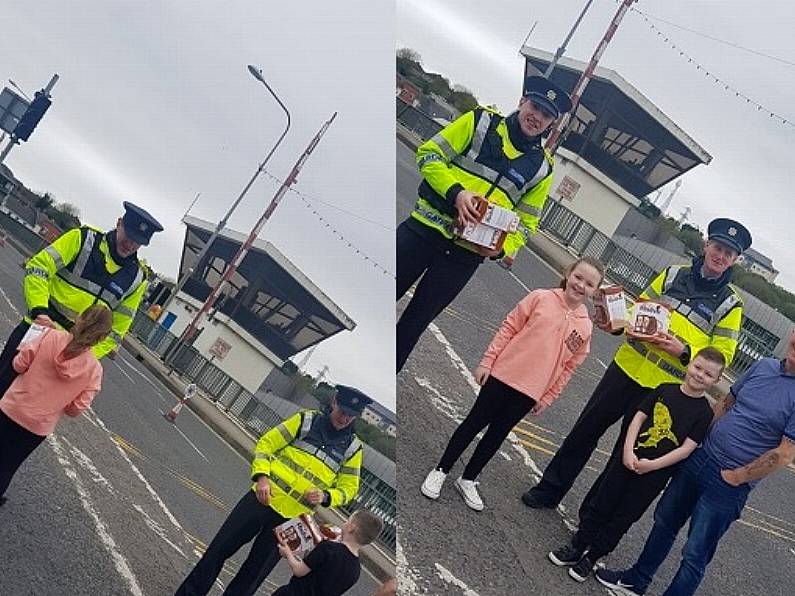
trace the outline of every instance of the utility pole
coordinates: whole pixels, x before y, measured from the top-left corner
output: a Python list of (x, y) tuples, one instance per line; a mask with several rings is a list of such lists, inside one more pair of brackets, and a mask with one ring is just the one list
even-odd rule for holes
[(263, 214), (256, 223), (245, 241), (227, 266), (223, 275), (194, 317), (182, 333), (174, 346), (165, 357), (166, 362), (177, 354), (184, 343), (192, 338), (196, 332), (197, 326), (207, 312), (211, 309), (242, 262), (265, 224), (268, 220), (289, 188), (296, 182), (298, 174), (306, 161), (317, 145), (337, 115), (336, 111), (327, 122), (326, 121), (296, 162), (287, 178), (281, 185)]
[(562, 44), (557, 50), (552, 61), (547, 68), (543, 75), (548, 80), (558, 62), (563, 55), (569, 42), (579, 25), (593, 1), (594, 0), (588, 0)]
[(546, 147), (551, 153), (555, 153), (560, 143), (561, 135), (567, 128), (576, 110), (583, 93), (591, 79), (598, 63), (627, 11), (636, 0), (624, 0), (613, 18), (604, 36), (576, 85), (571, 95), (572, 107), (569, 113), (565, 114), (547, 140)]

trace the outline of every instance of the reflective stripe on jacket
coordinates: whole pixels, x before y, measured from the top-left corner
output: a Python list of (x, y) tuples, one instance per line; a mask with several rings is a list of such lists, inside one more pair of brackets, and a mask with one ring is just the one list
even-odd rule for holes
[[(690, 266), (671, 266), (658, 275), (639, 297), (664, 303), (672, 310), (669, 331), (690, 348), (691, 358), (708, 345), (719, 350), (725, 357), (727, 366), (732, 362), (737, 346), (743, 313), (743, 303), (741, 298), (728, 283), (718, 291), (699, 291), (694, 288)], [(643, 387), (654, 388), (663, 383), (681, 382), (686, 368), (678, 359), (648, 343), (628, 338), (617, 351), (614, 361), (625, 373)]]
[(63, 329), (70, 329), (79, 314), (97, 302), (105, 303), (113, 312), (112, 334), (92, 348), (98, 359), (112, 351), (119, 344), (131, 325), (147, 286), (145, 267), (135, 260), (120, 265), (113, 260), (106, 236), (102, 231), (86, 226), (68, 231), (28, 260), (23, 286), (28, 312), (24, 320), (31, 322), (34, 309), (47, 309), (50, 318)]
[(264, 434), (256, 444), (251, 469), (252, 480), (263, 474), (269, 477), (272, 497), (270, 505), (278, 514), (290, 519), (304, 513), (309, 513), (313, 510), (303, 502), (303, 495), (307, 490), (318, 489), (327, 491), (331, 497), (329, 507), (338, 507), (351, 502), (358, 492), (363, 455), (363, 444), (354, 434), (349, 435), (344, 444), (332, 445), (318, 445), (314, 442), (308, 441), (313, 424), (319, 423), (324, 415), (319, 411), (307, 410), (296, 413)]
[[(536, 231), (552, 181), (553, 161), (551, 154), (541, 147), (540, 141), (532, 148), (540, 154), (523, 153), (511, 143), (505, 118), (485, 108), (479, 108), (464, 114), (419, 147), (417, 151), (417, 161), (423, 180), (419, 189), (419, 197), (411, 216), (449, 238), (453, 238), (453, 228), (457, 214), (454, 204), (455, 198), (462, 188), (485, 197), (491, 202), (515, 211), (520, 219), (519, 229), (507, 236), (503, 249), (506, 255), (513, 256), (526, 244), (528, 237)], [(468, 243), (461, 243), (465, 247), (472, 249)]]

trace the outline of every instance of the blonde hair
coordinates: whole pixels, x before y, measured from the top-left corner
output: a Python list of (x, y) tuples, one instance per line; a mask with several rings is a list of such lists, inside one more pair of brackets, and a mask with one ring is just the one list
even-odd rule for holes
[(100, 342), (109, 334), (112, 328), (112, 313), (106, 306), (99, 304), (94, 304), (79, 315), (74, 325), (70, 331), (72, 338), (64, 350), (68, 358), (73, 357)]
[(596, 287), (600, 286), (604, 279), (605, 273), (605, 266), (597, 259), (589, 255), (583, 255), (565, 269), (564, 274), (559, 286), (560, 288), (565, 290), (566, 288), (567, 279), (577, 266), (581, 264), (585, 264), (593, 268), (598, 271), (600, 275), (600, 280)]

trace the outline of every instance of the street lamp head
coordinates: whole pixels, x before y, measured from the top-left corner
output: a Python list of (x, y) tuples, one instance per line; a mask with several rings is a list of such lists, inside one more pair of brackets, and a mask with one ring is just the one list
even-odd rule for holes
[(262, 73), (262, 69), (253, 65), (248, 65), (248, 69), (251, 74), (256, 78), (262, 82), (265, 82), (264, 77)]

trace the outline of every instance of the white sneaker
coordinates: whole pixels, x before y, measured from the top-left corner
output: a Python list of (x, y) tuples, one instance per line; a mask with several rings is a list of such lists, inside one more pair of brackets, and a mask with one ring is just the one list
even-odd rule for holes
[(464, 479), (460, 477), (455, 481), (455, 485), (463, 497), (466, 504), (472, 509), (476, 511), (481, 511), (485, 508), (483, 502), (477, 490), (477, 486), (479, 482)]
[(439, 498), (441, 490), (446, 478), (447, 474), (440, 469), (435, 469), (430, 471), (427, 476), (421, 487), (421, 491), (423, 495), (431, 499), (435, 500)]

